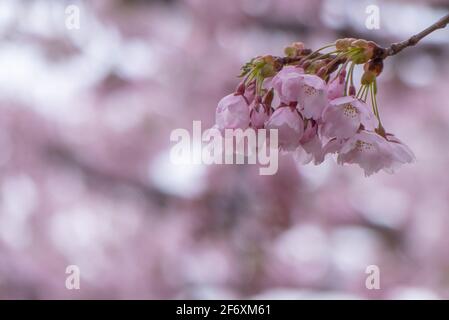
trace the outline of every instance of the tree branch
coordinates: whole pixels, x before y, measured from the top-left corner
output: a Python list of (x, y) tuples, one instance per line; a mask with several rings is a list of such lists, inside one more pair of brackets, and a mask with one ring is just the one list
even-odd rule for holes
[(382, 56), (385, 60), (386, 57), (395, 55), (404, 49), (408, 47), (416, 45), (419, 41), (431, 33), (439, 29), (443, 29), (448, 25), (449, 21), (449, 13), (443, 17), (438, 21), (432, 25), (417, 34), (414, 35), (408, 39), (404, 41), (392, 44), (390, 47), (384, 49)]

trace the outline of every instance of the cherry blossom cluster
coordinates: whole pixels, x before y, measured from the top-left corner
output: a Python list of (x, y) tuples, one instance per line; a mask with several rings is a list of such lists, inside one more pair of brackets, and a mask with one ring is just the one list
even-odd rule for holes
[[(277, 129), (279, 149), (286, 152), (292, 152), (297, 160), (303, 164), (312, 162), (317, 165), (323, 162), (327, 155), (334, 154), (339, 164), (358, 164), (368, 176), (381, 170), (391, 173), (400, 165), (414, 161), (414, 154), (408, 147), (392, 134), (387, 132), (382, 124), (376, 99), (377, 89), (376, 79), (382, 71), (383, 65), (382, 52), (374, 42), (358, 39), (346, 38), (313, 52), (300, 43), (294, 43), (285, 49), (285, 57), (264, 56), (256, 57), (242, 67), (242, 80), (235, 92), (221, 99), (216, 110), (216, 127), (221, 130), (226, 129)], [(356, 65), (363, 65), (364, 71), (358, 88), (354, 84), (353, 73)]]

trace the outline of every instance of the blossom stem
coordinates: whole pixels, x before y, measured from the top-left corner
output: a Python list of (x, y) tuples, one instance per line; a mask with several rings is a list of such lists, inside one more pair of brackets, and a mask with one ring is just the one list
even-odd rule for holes
[[(323, 59), (328, 57), (335, 53), (339, 53), (341, 51), (336, 50), (334, 51), (332, 51), (328, 53), (321, 55), (318, 56), (313, 58), (314, 59), (309, 60), (309, 62), (313, 62), (317, 60)], [(339, 55), (339, 54), (338, 54), (335, 59), (340, 56)]]
[[(368, 87), (367, 85), (361, 85), (357, 93), (356, 98), (362, 99), (363, 98)], [(366, 96), (365, 99), (366, 101)]]
[(258, 70), (257, 68), (254, 68), (247, 76), (245, 80), (244, 79), (244, 83), (248, 84), (255, 79), (257, 74)]
[[(325, 49), (331, 47), (335, 46), (335, 43), (333, 43), (328, 45), (327, 45), (316, 50), (306, 56), (302, 58), (301, 57), (300, 63), (301, 63), (309, 59), (314, 56), (314, 55), (319, 54), (320, 51)], [(320, 54), (319, 57), (321, 56)]]
[(368, 97), (369, 91), (369, 87), (370, 86), (366, 85), (366, 90), (365, 90), (363, 99), (366, 103), (366, 101)]
[(353, 76), (354, 66), (355, 68), (355, 63), (353, 62), (351, 66), (350, 79), (351, 86), (354, 86)]
[(360, 93), (363, 91), (364, 87), (364, 85), (360, 86), (360, 87), (358, 91), (357, 90), (356, 98), (359, 98)]
[(337, 51), (338, 52), (339, 52), (329, 63), (325, 65), (325, 67), (327, 70), (331, 70), (331, 69), (336, 63), (340, 61), (341, 57), (345, 56), (344, 55), (344, 53)]
[(335, 43), (334, 43), (327, 45), (320, 48), (316, 50), (310, 54), (308, 54), (310, 55), (306, 57), (307, 59), (323, 50), (328, 48), (336, 46), (335, 45)]
[(353, 83), (352, 78), (352, 74), (355, 64), (352, 62), (349, 68), (348, 73), (346, 77), (345, 86), (345, 91), (344, 89), (345, 95), (348, 95), (348, 84), (350, 80), (351, 82), (351, 86)]
[(383, 127), (380, 116), (378, 107), (377, 102), (376, 96), (377, 90), (376, 80), (374, 80), (370, 85), (371, 98), (373, 110), (379, 122), (379, 126), (378, 127), (379, 129), (383, 129)]
[(374, 101), (374, 99), (372, 85), (373, 84), (369, 84), (369, 89), (370, 93), (371, 101), (373, 112), (377, 118), (379, 118), (377, 112)]
[(340, 69), (337, 73), (336, 77), (334, 79), (337, 77), (339, 77), (343, 71), (344, 70), (346, 69), (348, 63), (347, 59), (340, 67)]

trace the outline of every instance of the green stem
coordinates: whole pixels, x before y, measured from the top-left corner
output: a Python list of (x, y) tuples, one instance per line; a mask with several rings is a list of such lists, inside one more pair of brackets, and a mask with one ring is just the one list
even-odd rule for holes
[(380, 117), (381, 119), (378, 106), (377, 101), (377, 96), (376, 98), (377, 92), (377, 79), (375, 79), (373, 83), (374, 97), (374, 101), (376, 105), (376, 109), (378, 117), (379, 123), (379, 129), (383, 128), (382, 121), (381, 123)]
[(355, 55), (361, 52), (361, 49), (359, 48), (354, 48), (346, 52), (347, 58), (350, 59)]
[(379, 122), (379, 129), (382, 128), (383, 128), (379, 112), (377, 103), (376, 94), (377, 88), (375, 82), (375, 81), (370, 84), (371, 100), (374, 113), (376, 116)]
[(301, 59), (301, 61), (305, 61), (314, 55), (320, 52), (320, 51), (330, 47), (335, 46), (335, 43), (331, 43), (333, 44), (330, 44), (316, 50), (305, 57)]
[(341, 73), (345, 68), (346, 70), (346, 67), (348, 63), (348, 61), (345, 62), (341, 65), (339, 70), (334, 78), (334, 80), (338, 77), (339, 77)]
[(325, 66), (328, 70), (329, 69), (342, 58), (345, 54), (346, 53), (341, 52), (339, 53), (338, 53), (336, 57)]
[(372, 83), (370, 83), (369, 86), (370, 95), (371, 101), (373, 112), (378, 119), (377, 111), (375, 107), (373, 92)]
[(361, 99), (363, 96), (367, 87), (366, 85), (362, 85), (362, 87), (361, 85), (356, 95), (356, 98)]
[(369, 87), (370, 86), (366, 85), (366, 89), (364, 93), (363, 101), (367, 102), (366, 101), (368, 97), (368, 96), (370, 89), (369, 91)]
[(324, 54), (320, 56), (318, 56), (310, 60), (311, 63), (317, 60), (323, 59), (326, 58), (331, 55), (335, 53), (340, 53), (340, 51), (336, 50), (334, 51), (332, 51), (328, 53)]
[(351, 68), (350, 78), (351, 86), (354, 86), (353, 77), (353, 72), (355, 65), (355, 63), (352, 63)]
[(252, 83), (250, 82), (253, 81), (257, 74), (258, 70), (258, 68), (253, 68), (253, 69), (248, 75), (245, 81), (245, 85), (246, 84)]

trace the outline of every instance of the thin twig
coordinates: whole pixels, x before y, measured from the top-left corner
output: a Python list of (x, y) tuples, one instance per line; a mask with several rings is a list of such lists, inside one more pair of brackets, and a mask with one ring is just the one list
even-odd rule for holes
[[(431, 33), (437, 30), (445, 28), (449, 23), (449, 14), (447, 14), (438, 21), (417, 34), (414, 35), (408, 39), (403, 41), (391, 44), (388, 48), (377, 47), (377, 52), (374, 57), (384, 59), (390, 56), (396, 55), (404, 49), (408, 47), (416, 45), (419, 41)], [(298, 57), (275, 57), (282, 68), (283, 65), (295, 63), (299, 62), (306, 56), (310, 55), (313, 50), (307, 49)], [(338, 55), (333, 55), (317, 53), (313, 53), (310, 57), (315, 59), (326, 58), (335, 59)], [(346, 62), (348, 58), (342, 58), (335, 63), (337, 67), (341, 64)]]
[(416, 45), (419, 41), (431, 33), (439, 29), (445, 28), (449, 23), (449, 13), (442, 18), (438, 21), (422, 31), (414, 35), (408, 39), (404, 41), (392, 44), (390, 47), (384, 49), (383, 53), (381, 57), (384, 58), (395, 55), (404, 49), (408, 47)]

